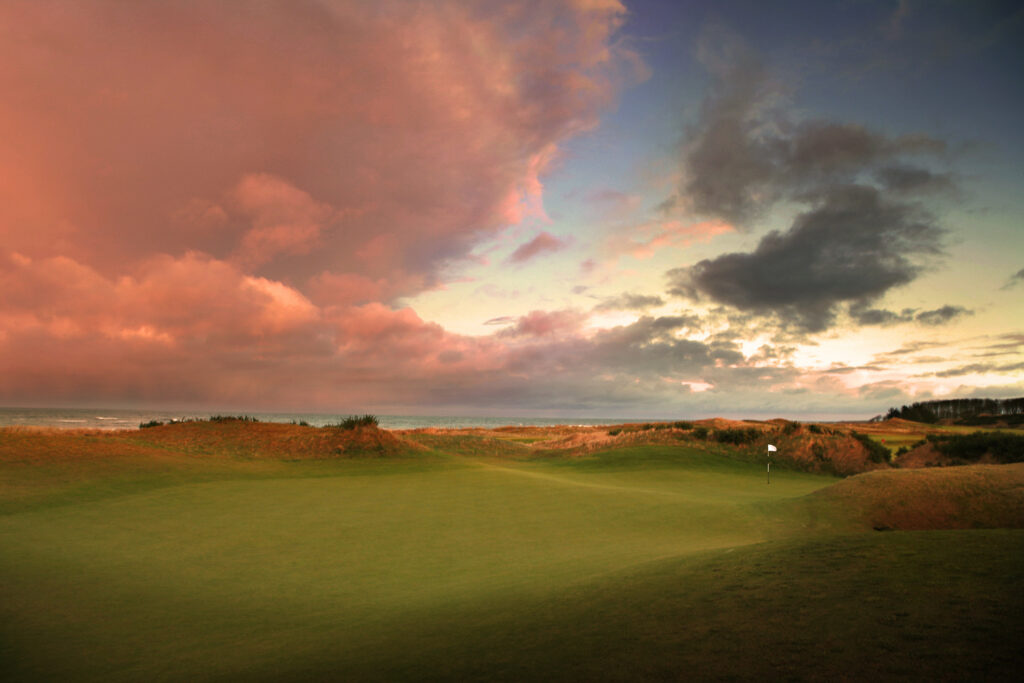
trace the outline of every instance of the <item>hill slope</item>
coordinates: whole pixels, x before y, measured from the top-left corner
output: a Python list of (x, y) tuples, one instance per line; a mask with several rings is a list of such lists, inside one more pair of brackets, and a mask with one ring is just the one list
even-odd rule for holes
[(935, 468), (870, 472), (851, 477), (810, 495), (807, 502), (822, 509), (842, 510), (870, 527), (881, 530), (969, 529), (974, 528), (1024, 528), (1024, 463), (1007, 465), (976, 465), (951, 468)]

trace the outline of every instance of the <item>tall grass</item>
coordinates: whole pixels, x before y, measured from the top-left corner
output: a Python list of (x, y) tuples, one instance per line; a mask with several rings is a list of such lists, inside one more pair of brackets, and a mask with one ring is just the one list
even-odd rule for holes
[(722, 443), (737, 445), (743, 445), (752, 443), (761, 437), (761, 432), (753, 428), (728, 428), (719, 430), (714, 433), (715, 440)]
[(851, 430), (850, 435), (861, 443), (867, 450), (871, 461), (877, 463), (888, 463), (890, 458), (890, 453), (889, 449), (862, 433)]
[(645, 423), (634, 425), (624, 425), (610, 429), (607, 433), (611, 436), (616, 436), (623, 433), (631, 433), (641, 431), (663, 430), (676, 429), (685, 431), (694, 429), (694, 426), (691, 422), (683, 421), (675, 421), (673, 422), (667, 422)]
[(329, 426), (346, 430), (354, 430), (358, 428), (367, 427), (377, 428), (380, 422), (376, 416), (370, 414), (366, 414), (361, 416), (350, 416), (343, 419), (338, 423)]

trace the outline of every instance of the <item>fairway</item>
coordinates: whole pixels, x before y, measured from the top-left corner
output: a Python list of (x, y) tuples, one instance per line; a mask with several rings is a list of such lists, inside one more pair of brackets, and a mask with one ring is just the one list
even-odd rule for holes
[[(147, 478), (136, 492), (126, 483), (100, 499), (93, 490), (78, 503), (65, 494), (55, 503), (0, 515), (0, 672), (5, 680), (202, 680), (547, 678), (551, 676), (622, 679), (704, 672), (732, 676), (743, 672), (728, 650), (739, 632), (758, 630), (749, 613), (756, 605), (743, 599), (794, 600), (803, 582), (824, 568), (840, 577), (844, 552), (873, 553), (878, 534), (848, 535), (849, 519), (808, 514), (793, 502), (838, 480), (780, 469), (767, 485), (762, 466), (680, 446), (648, 446), (577, 458), (530, 460), (436, 457), (390, 461), (289, 462), (270, 468), (239, 463), (236, 475), (190, 481), (180, 473), (162, 486)], [(857, 585), (869, 593), (875, 572), (862, 561)], [(772, 559), (774, 552), (789, 565), (796, 559), (808, 568), (793, 577)], [(811, 605), (828, 603), (828, 588), (818, 579)], [(804, 663), (798, 650), (779, 666), (797, 671)], [(693, 640), (703, 648), (685, 647), (666, 660), (667, 649)], [(999, 539), (1021, 545), (1017, 531)], [(708, 610), (715, 594), (724, 611)], [(889, 582), (906, 579), (898, 571), (887, 574)], [(694, 620), (695, 609), (715, 618)]]

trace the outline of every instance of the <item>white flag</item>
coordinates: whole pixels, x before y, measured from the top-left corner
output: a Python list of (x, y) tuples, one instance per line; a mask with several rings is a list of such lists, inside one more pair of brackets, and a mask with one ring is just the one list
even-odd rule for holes
[(768, 453), (777, 451), (777, 448), (773, 445), (769, 444), (768, 447)]

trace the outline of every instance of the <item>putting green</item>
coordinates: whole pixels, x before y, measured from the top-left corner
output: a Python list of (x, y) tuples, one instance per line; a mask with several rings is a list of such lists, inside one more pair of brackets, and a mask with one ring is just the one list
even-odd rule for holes
[[(850, 550), (840, 541), (831, 552), (805, 549), (832, 537), (828, 525), (810, 528), (801, 507), (785, 504), (837, 480), (788, 470), (775, 472), (768, 486), (761, 466), (682, 447), (643, 447), (583, 459), (513, 462), (498, 459), (296, 463), (219, 473), (212, 482), (197, 469), (192, 483), (180, 472), (160, 486), (150, 476), (133, 491), (129, 480), (98, 499), (94, 487), (83, 498), (0, 516), (0, 678), (7, 680), (343, 679), (576, 677), (626, 679), (691, 671), (702, 663), (696, 650), (665, 664), (630, 662), (631, 641), (652, 643), (636, 655), (655, 655), (671, 643), (714, 638), (692, 615), (715, 612), (705, 601), (717, 591), (729, 609), (716, 617), (714, 629), (749, 628), (744, 606), (715, 577), (740, 587), (777, 551), (784, 558), (801, 557), (808, 571), (840, 571), (830, 563)], [(714, 651), (725, 676), (739, 672), (721, 647)]]

